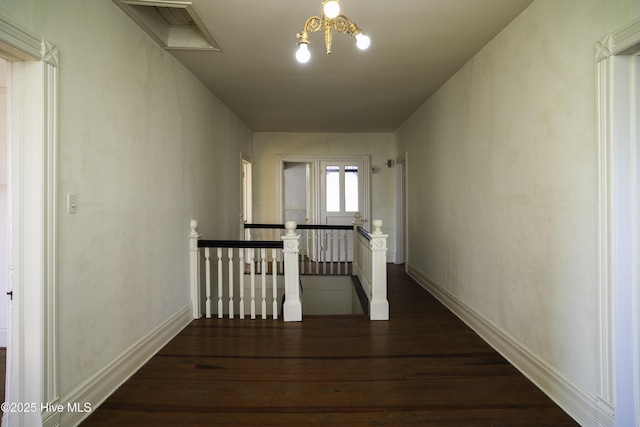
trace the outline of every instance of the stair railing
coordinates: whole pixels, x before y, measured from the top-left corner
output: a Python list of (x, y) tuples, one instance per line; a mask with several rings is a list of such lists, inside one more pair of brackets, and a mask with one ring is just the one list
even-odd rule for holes
[[(284, 321), (302, 321), (302, 313), (299, 288), (298, 256), (300, 236), (296, 234), (296, 222), (288, 221), (285, 225), (286, 232), (279, 241), (213, 240), (202, 240), (197, 231), (198, 221), (191, 220), (190, 245), (191, 292), (194, 318), (201, 318), (203, 305), (205, 317), (210, 318), (213, 313), (213, 298), (216, 298), (218, 318), (223, 318), (226, 313), (230, 319), (234, 318), (237, 306), (239, 318), (244, 319), (248, 308), (248, 315), (253, 319), (257, 317), (256, 264), (259, 265), (260, 314), (263, 320), (267, 318), (269, 304), (273, 319), (278, 319), (280, 295), (278, 289), (278, 271), (284, 270), (284, 293), (286, 299), (282, 307)], [(200, 275), (200, 249), (204, 250), (205, 276), (205, 302), (201, 302)], [(214, 268), (217, 273), (217, 294), (212, 297), (212, 272)], [(249, 298), (245, 298), (245, 274), (249, 265)], [(269, 267), (271, 267), (271, 293), (268, 292), (267, 277)], [(238, 286), (236, 287), (234, 271), (237, 271)], [(211, 257), (215, 248), (215, 267)], [(239, 293), (237, 302), (235, 298), (236, 289)], [(279, 268), (279, 263), (283, 263), (283, 269)]]
[[(296, 232), (298, 228), (318, 231), (329, 230), (350, 231), (342, 234), (342, 250), (337, 250), (338, 254), (350, 254), (351, 258), (338, 256), (338, 273), (342, 262), (347, 275), (351, 263), (351, 274), (357, 277), (369, 301), (370, 320), (389, 320), (389, 306), (387, 298), (386, 257), (388, 235), (382, 232), (383, 221), (377, 220), (372, 221), (373, 231), (369, 232), (364, 229), (360, 214), (356, 213), (352, 226), (336, 226), (298, 225), (293, 221), (288, 221), (284, 224), (244, 224), (248, 229), (265, 228), (278, 231), (270, 231), (272, 240), (202, 240), (197, 231), (198, 221), (191, 220), (190, 247), (191, 295), (194, 318), (201, 318), (204, 309), (206, 317), (211, 317), (214, 297), (216, 301), (218, 318), (224, 318), (225, 311), (229, 318), (235, 318), (236, 308), (241, 319), (248, 314), (254, 320), (257, 315), (257, 289), (260, 289), (260, 314), (263, 319), (267, 319), (267, 307), (271, 307), (271, 314), (274, 319), (278, 318), (279, 301), (283, 298), (282, 311), (284, 321), (302, 321), (302, 305), (300, 297), (300, 266), (304, 267), (299, 258), (301, 236)], [(333, 240), (326, 239), (322, 251), (326, 254), (320, 258), (320, 252), (310, 254), (311, 258), (322, 259), (325, 275), (327, 263), (332, 274), (334, 258), (328, 246), (334, 247)], [(204, 250), (205, 274), (205, 302), (201, 300), (200, 274), (201, 250)], [(212, 269), (217, 271), (217, 293), (212, 297)], [(278, 286), (278, 272), (284, 272), (284, 289), (280, 292)], [(245, 275), (249, 275), (249, 299), (245, 298)], [(271, 288), (269, 293), (266, 278), (271, 266)], [(256, 288), (256, 265), (260, 279), (260, 288)], [(349, 235), (352, 243), (352, 252), (347, 250)], [(237, 271), (238, 288), (234, 282), (234, 271)], [(212, 262), (212, 249), (215, 249), (216, 263)], [(235, 300), (236, 288), (239, 300)], [(229, 267), (224, 270), (225, 263)]]

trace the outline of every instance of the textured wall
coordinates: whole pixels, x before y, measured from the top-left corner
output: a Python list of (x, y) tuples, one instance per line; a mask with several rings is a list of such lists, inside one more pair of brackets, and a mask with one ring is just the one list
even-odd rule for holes
[(597, 381), (596, 195), (595, 71), (594, 47), (597, 40), (640, 14), (640, 3), (629, 0), (537, 0), (493, 40), (398, 129), (398, 152), (409, 152), (409, 255), (411, 264), (530, 350), (571, 382), (595, 396)]
[[(251, 153), (251, 132), (240, 120), (171, 56), (154, 42), (111, 1), (17, 1), (0, 2), (0, 14), (33, 33), (47, 38), (59, 47), (59, 205), (58, 254), (59, 376), (61, 397), (72, 391), (163, 322), (189, 303), (188, 241), (189, 219), (198, 218), (203, 233), (221, 238), (236, 238), (240, 205), (240, 151)], [(66, 214), (65, 197), (69, 191), (77, 194), (77, 214)]]
[(278, 155), (300, 155), (355, 156), (370, 155), (372, 167), (377, 167), (379, 171), (371, 175), (371, 219), (381, 219), (385, 222), (384, 231), (389, 234), (388, 245), (388, 255), (392, 256), (395, 252), (395, 188), (396, 172), (394, 168), (387, 168), (385, 162), (389, 159), (395, 159), (395, 136), (391, 133), (357, 133), (341, 134), (305, 133), (255, 133), (253, 150), (254, 156), (253, 176), (254, 212), (254, 222), (276, 222), (278, 209), (276, 196)]

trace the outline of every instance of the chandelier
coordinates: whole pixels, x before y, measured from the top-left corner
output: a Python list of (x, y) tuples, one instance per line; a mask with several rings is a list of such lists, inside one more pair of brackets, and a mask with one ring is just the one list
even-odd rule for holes
[(302, 32), (297, 34), (299, 48), (296, 53), (296, 58), (299, 62), (304, 63), (308, 62), (310, 58), (310, 53), (308, 49), (309, 41), (309, 33), (315, 32), (323, 29), (324, 32), (327, 54), (331, 54), (331, 49), (333, 34), (333, 30), (356, 38), (357, 47), (363, 50), (368, 48), (370, 41), (369, 37), (363, 34), (360, 28), (346, 16), (340, 14), (339, 0), (323, 0), (323, 17), (313, 16), (308, 19), (305, 24)]

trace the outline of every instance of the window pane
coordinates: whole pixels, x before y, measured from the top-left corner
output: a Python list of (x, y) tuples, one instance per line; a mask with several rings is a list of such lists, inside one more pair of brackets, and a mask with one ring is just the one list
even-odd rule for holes
[(326, 166), (326, 212), (340, 212), (340, 183), (339, 185), (340, 167), (338, 166)]
[(345, 166), (345, 212), (356, 212), (359, 210), (358, 201), (358, 166)]

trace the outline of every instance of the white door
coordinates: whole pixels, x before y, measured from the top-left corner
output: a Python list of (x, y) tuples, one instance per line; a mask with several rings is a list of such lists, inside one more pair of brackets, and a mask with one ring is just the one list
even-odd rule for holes
[(356, 212), (364, 213), (364, 188), (363, 181), (364, 165), (362, 161), (322, 161), (320, 170), (321, 178), (321, 221), (323, 225), (351, 225)]
[[(320, 169), (321, 179), (321, 224), (326, 225), (352, 225), (355, 213), (363, 211), (365, 196), (363, 174), (365, 170), (363, 161), (322, 161)], [(348, 238), (345, 231), (327, 230), (319, 234), (321, 248), (320, 261), (352, 261), (353, 238)]]

